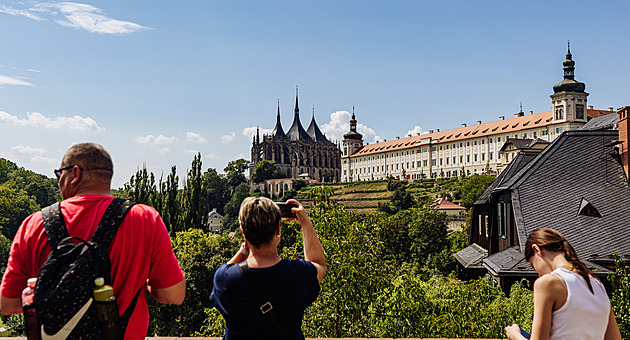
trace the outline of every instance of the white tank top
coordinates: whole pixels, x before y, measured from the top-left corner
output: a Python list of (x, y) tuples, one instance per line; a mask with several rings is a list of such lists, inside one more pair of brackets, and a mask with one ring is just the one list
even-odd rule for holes
[(571, 271), (562, 268), (558, 268), (552, 272), (561, 277), (564, 281), (567, 292), (567, 299), (563, 306), (552, 314), (552, 322), (551, 326), (550, 339), (604, 339), (605, 332), (607, 328), (611, 305), (604, 287), (600, 281), (592, 277), (589, 277), (594, 293), (591, 293), (586, 282), (583, 277)]

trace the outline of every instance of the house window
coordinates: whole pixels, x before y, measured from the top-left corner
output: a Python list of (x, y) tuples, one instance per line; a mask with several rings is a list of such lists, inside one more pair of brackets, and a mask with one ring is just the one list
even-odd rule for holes
[(477, 162), (477, 158), (478, 158), (476, 153), (474, 156), (474, 161)]
[(489, 138), (489, 143), (492, 143), (492, 138)]
[(452, 163), (455, 164), (456, 162), (456, 157), (453, 157), (452, 159)]
[(477, 141), (475, 139), (474, 144), (475, 145), (477, 145)]
[(535, 130), (533, 133), (533, 137), (534, 139), (537, 138), (537, 133)]
[(490, 235), (489, 234), (489, 229), (490, 227), (488, 221), (489, 223), (489, 219), (488, 215), (484, 215), (485, 221), (485, 235), (487, 239)]
[(482, 215), (480, 215), (482, 214), (478, 215), (478, 227), (479, 235), (482, 235), (483, 224), (482, 223)]
[(493, 154), (491, 151), (489, 154), (489, 160), (492, 160), (493, 158)]
[(504, 202), (500, 202), (498, 203), (497, 204), (497, 222), (499, 235), (501, 238), (506, 239), (507, 235), (507, 224), (506, 209), (506, 205)]
[(501, 137), (497, 137), (497, 142), (501, 142)]
[(421, 167), (421, 161), (417, 161), (417, 167)]
[(541, 130), (541, 135), (546, 136), (544, 135), (548, 135), (548, 130), (543, 130), (542, 132)]
[(558, 134), (562, 133), (563, 129), (561, 128), (556, 128), (556, 134)]

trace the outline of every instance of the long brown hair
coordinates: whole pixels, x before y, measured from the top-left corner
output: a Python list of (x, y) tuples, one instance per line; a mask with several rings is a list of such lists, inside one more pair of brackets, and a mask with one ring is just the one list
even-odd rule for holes
[(539, 247), (551, 251), (563, 252), (565, 259), (572, 264), (572, 269), (585, 279), (589, 289), (594, 295), (594, 292), (589, 278), (590, 272), (587, 268), (584, 263), (580, 261), (576, 252), (570, 244), (563, 236), (560, 232), (550, 228), (539, 228), (529, 235), (525, 245), (525, 257), (527, 261), (534, 255), (534, 251), (532, 245), (536, 244)]

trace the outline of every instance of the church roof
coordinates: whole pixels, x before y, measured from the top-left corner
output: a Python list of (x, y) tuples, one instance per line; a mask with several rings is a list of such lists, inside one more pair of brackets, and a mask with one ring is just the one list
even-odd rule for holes
[(278, 103), (278, 109), (276, 126), (272, 132), (272, 136), (279, 137), (285, 137), (286, 135), (281, 125), (280, 117), (280, 113), (279, 102)]
[(315, 141), (318, 142), (325, 142), (323, 143), (329, 142), (329, 141), (319, 128), (315, 120), (314, 113), (310, 124), (307, 130), (308, 135)]
[(298, 97), (296, 91), (296, 101), (294, 113), (294, 118), (293, 123), (286, 135), (293, 141), (301, 140), (308, 141), (314, 141), (305, 130), (301, 124), (299, 116)]
[(574, 79), (574, 75), (575, 63), (572, 59), (572, 55), (570, 52), (570, 45), (568, 51), (566, 55), (566, 59), (563, 63), (564, 77), (563, 81), (553, 86), (554, 93), (563, 92), (585, 92), (585, 84)]

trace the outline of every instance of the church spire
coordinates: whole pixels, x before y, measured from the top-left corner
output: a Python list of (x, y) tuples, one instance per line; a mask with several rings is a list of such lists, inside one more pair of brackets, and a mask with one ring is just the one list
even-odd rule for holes
[(299, 112), (298, 99), (298, 87), (296, 84), (296, 96), (295, 107), (294, 112), (295, 116), (299, 116)]
[(566, 59), (563, 63), (563, 67), (564, 77), (563, 81), (553, 86), (554, 93), (565, 92), (578, 92), (583, 93), (585, 90), (585, 84), (575, 80), (574, 69), (575, 71), (575, 63), (572, 59), (572, 55), (570, 51), (570, 41), (567, 45), (567, 50)]
[(315, 141), (318, 142), (329, 142), (329, 141), (321, 131), (317, 125), (314, 114), (314, 105), (313, 108), (313, 114), (311, 122), (307, 130), (308, 135)]
[(566, 55), (566, 59), (563, 63), (564, 67), (563, 66), (564, 74), (564, 79), (567, 79), (574, 80), (574, 77), (575, 63), (572, 59), (572, 55), (570, 51), (570, 43), (568, 40), (568, 50)]
[(279, 99), (278, 99), (277, 118), (276, 126), (272, 132), (272, 136), (277, 137), (284, 137), (286, 136), (281, 125), (280, 114)]

